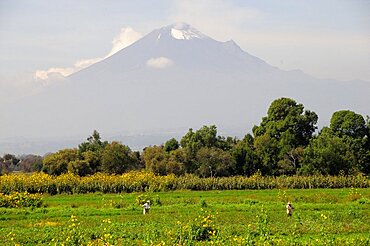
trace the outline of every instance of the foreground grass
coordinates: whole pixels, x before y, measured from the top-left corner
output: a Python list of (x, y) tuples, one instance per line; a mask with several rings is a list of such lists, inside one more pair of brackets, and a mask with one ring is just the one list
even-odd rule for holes
[[(44, 196), (44, 207), (31, 209), (0, 208), (0, 245), (63, 245), (107, 245), (111, 244), (120, 245), (193, 245), (215, 244), (224, 245), (275, 244), (279, 245), (294, 244), (310, 245), (327, 244), (368, 245), (370, 236), (370, 189), (315, 189), (313, 190), (256, 190), (234, 191), (183, 191), (148, 193), (156, 202), (148, 215), (142, 215), (142, 211), (136, 200), (143, 193), (108, 194), (96, 193), (92, 194)], [(285, 213), (286, 200), (292, 201), (295, 208), (293, 218), (288, 218)], [(204, 241), (195, 235), (204, 227), (209, 234)]]

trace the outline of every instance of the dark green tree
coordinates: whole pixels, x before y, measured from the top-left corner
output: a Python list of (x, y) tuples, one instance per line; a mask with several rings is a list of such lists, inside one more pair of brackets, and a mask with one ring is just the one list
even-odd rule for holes
[(96, 172), (101, 171), (101, 164), (102, 156), (104, 148), (108, 145), (108, 141), (102, 141), (100, 135), (98, 131), (94, 130), (91, 136), (88, 137), (86, 141), (82, 143), (78, 146), (79, 158), (88, 162), (89, 164), (89, 169), (85, 170), (90, 170), (91, 174)]
[(277, 172), (278, 168), (277, 164), (279, 160), (279, 154), (280, 152), (278, 146), (278, 140), (274, 138), (272, 138), (268, 135), (266, 134), (255, 138), (254, 143), (254, 148), (259, 160), (261, 161), (261, 168), (260, 170), (263, 175), (278, 175), (279, 173)]
[(86, 142), (81, 143), (78, 147), (79, 147), (79, 152), (82, 153), (87, 151), (91, 151), (96, 152), (100, 151), (109, 143), (106, 141), (101, 141), (101, 139), (100, 135), (98, 131), (94, 130), (91, 136), (88, 137)]
[(365, 120), (362, 115), (361, 115), (349, 110), (341, 110), (334, 113), (333, 114), (330, 121), (330, 127), (335, 134), (341, 137), (346, 136), (354, 138), (364, 138), (367, 134), (368, 132)]
[(205, 147), (211, 148), (212, 147), (221, 148), (219, 149), (227, 150), (231, 149), (233, 141), (231, 137), (231, 139), (226, 139), (221, 136), (217, 136), (217, 128), (214, 124), (210, 126), (204, 126), (195, 132), (190, 128), (186, 135), (183, 136), (180, 142), (181, 146), (190, 150), (191, 152), (196, 153), (200, 148)]
[(283, 159), (279, 160), (278, 165), (278, 172), (279, 174), (288, 175), (295, 174), (300, 167), (302, 162), (304, 161), (304, 150), (306, 150), (302, 147), (297, 147), (286, 152), (286, 153), (283, 157)]
[(90, 164), (87, 160), (83, 160), (77, 159), (79, 160), (75, 160), (68, 163), (68, 168), (67, 166), (68, 172), (69, 172), (73, 173), (82, 177), (92, 173), (92, 170)]
[[(299, 147), (303, 148), (307, 146), (313, 134), (316, 129), (316, 125), (318, 118), (317, 114), (311, 111), (304, 110), (304, 106), (289, 98), (280, 98), (272, 102), (268, 110), (267, 116), (262, 118), (261, 125), (253, 127), (254, 141), (254, 147), (262, 165), (262, 173), (269, 175), (277, 175), (281, 173), (295, 173), (295, 171), (290, 168), (287, 170), (283, 170), (282, 167), (287, 167), (286, 163), (287, 157)], [(296, 158), (294, 164), (295, 168), (299, 168), (300, 166), (299, 158)]]
[(195, 171), (196, 174), (202, 177), (213, 177), (228, 176), (232, 175), (235, 167), (235, 163), (229, 152), (223, 150), (215, 147), (203, 147), (197, 152), (196, 157), (197, 168)]
[(304, 161), (299, 171), (301, 173), (307, 175), (318, 173), (326, 175), (338, 175), (341, 171), (347, 174), (351, 172), (352, 168), (355, 163), (355, 157), (350, 149), (350, 146), (341, 138), (334, 134), (330, 128), (325, 127), (316, 138), (312, 139), (309, 145), (305, 150), (304, 155)]
[(226, 151), (230, 150), (235, 143), (235, 141), (231, 138), (226, 139), (221, 136), (217, 136), (217, 128), (214, 124), (210, 126), (204, 126), (195, 132), (190, 128), (187, 134), (183, 136), (180, 142), (181, 147), (186, 151), (186, 155), (187, 159), (184, 164), (186, 173), (194, 173), (198, 167), (196, 159), (197, 152), (202, 148), (215, 148), (220, 149)]
[(79, 158), (80, 156), (80, 160), (82, 160), (87, 163), (88, 163), (88, 167), (84, 168), (85, 171), (83, 175), (82, 176), (95, 173), (101, 171), (101, 165), (102, 151), (104, 150), (95, 151), (87, 150), (87, 151), (80, 153)]
[(164, 149), (166, 152), (170, 152), (179, 148), (179, 142), (174, 138), (169, 139), (171, 140), (166, 141), (165, 146), (164, 144)]
[(237, 142), (233, 147), (231, 151), (231, 154), (235, 162), (235, 167), (234, 174), (239, 175), (245, 175), (250, 176), (252, 175), (260, 169), (262, 168), (260, 165), (261, 162), (255, 150), (253, 142), (254, 142), (253, 136), (249, 134), (247, 134), (244, 138), (243, 140)]
[(212, 126), (204, 126), (195, 132), (190, 128), (188, 132), (185, 136), (183, 136), (180, 142), (182, 147), (190, 150), (194, 152), (198, 150), (203, 147), (214, 147), (217, 141), (217, 129), (215, 125), (210, 125)]
[(342, 141), (346, 143), (354, 157), (354, 162), (351, 167), (367, 174), (370, 172), (370, 158), (369, 137), (370, 137), (368, 124), (365, 120), (363, 116), (352, 111), (348, 110), (342, 110), (333, 113), (330, 123), (330, 127), (332, 131), (336, 136), (340, 137)]
[(366, 163), (362, 164), (361, 170), (365, 173), (369, 175), (370, 173), (370, 117), (368, 116), (366, 116), (366, 122), (367, 134), (365, 147), (366, 153)]
[(102, 153), (102, 161), (101, 159), (102, 164), (101, 168), (103, 172), (121, 174), (125, 172), (136, 168), (138, 164), (134, 154), (129, 147), (118, 142), (113, 142), (106, 145)]

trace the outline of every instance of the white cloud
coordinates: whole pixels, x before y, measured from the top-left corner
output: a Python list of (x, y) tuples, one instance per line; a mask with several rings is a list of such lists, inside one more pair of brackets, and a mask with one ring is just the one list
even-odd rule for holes
[(110, 52), (107, 56), (107, 57), (112, 55), (122, 49), (130, 45), (142, 37), (142, 34), (138, 32), (137, 32), (130, 27), (126, 27), (128, 28), (122, 28), (119, 34), (119, 35), (116, 36), (112, 42), (113, 46), (111, 51)]
[(37, 80), (46, 80), (50, 78), (53, 74), (58, 74), (65, 77), (69, 75), (75, 71), (77, 69), (74, 67), (71, 67), (67, 68), (50, 68), (47, 70), (37, 70), (34, 74), (34, 78)]
[[(138, 32), (134, 31), (131, 27), (121, 29), (119, 34), (113, 39), (112, 44), (112, 48), (110, 52), (106, 56), (99, 58), (83, 59), (75, 62), (73, 67), (61, 68), (50, 68), (46, 70), (37, 70), (33, 76), (35, 80), (49, 81), (51, 77), (57, 75), (65, 77), (70, 75), (85, 68), (106, 58), (116, 53), (122, 49), (130, 45), (139, 39), (142, 35)], [(43, 84), (47, 84), (50, 82), (46, 82)]]
[(151, 59), (147, 60), (146, 65), (149, 67), (160, 69), (162, 69), (171, 66), (173, 63), (173, 61), (168, 58), (164, 57), (158, 57), (156, 58), (149, 58)]

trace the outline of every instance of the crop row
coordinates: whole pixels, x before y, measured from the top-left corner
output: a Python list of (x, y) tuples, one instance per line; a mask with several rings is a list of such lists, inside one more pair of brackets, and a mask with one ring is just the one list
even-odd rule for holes
[(40, 207), (42, 204), (42, 196), (39, 194), (30, 194), (27, 192), (14, 192), (10, 194), (6, 194), (0, 193), (0, 207), (12, 208), (27, 207)]
[(134, 171), (119, 175), (111, 175), (103, 173), (97, 173), (90, 176), (82, 177), (69, 173), (58, 176), (54, 176), (43, 173), (34, 173), (30, 175), (22, 174), (12, 174), (0, 176), (0, 192), (7, 194), (14, 192), (45, 193), (52, 194), (71, 193), (87, 193), (94, 192), (113, 193), (130, 192), (184, 190), (233, 190), (256, 189), (282, 189), (280, 188), (295, 189), (328, 188), (366, 188), (370, 187), (370, 179), (364, 175), (346, 176), (325, 176), (321, 175), (307, 176), (283, 176), (275, 177), (256, 174), (250, 177), (241, 176), (214, 178), (202, 178), (192, 175), (188, 175), (177, 177), (175, 175), (157, 176), (149, 172), (143, 172)]

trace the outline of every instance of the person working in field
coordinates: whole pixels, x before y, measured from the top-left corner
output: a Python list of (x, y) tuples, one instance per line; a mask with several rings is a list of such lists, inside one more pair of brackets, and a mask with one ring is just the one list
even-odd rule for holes
[(288, 202), (286, 206), (286, 210), (287, 214), (289, 217), (293, 215), (292, 214), (294, 208), (291, 203), (292, 202)]
[(143, 213), (144, 215), (148, 213), (149, 213), (150, 207), (150, 201), (149, 200), (147, 201), (143, 204)]

